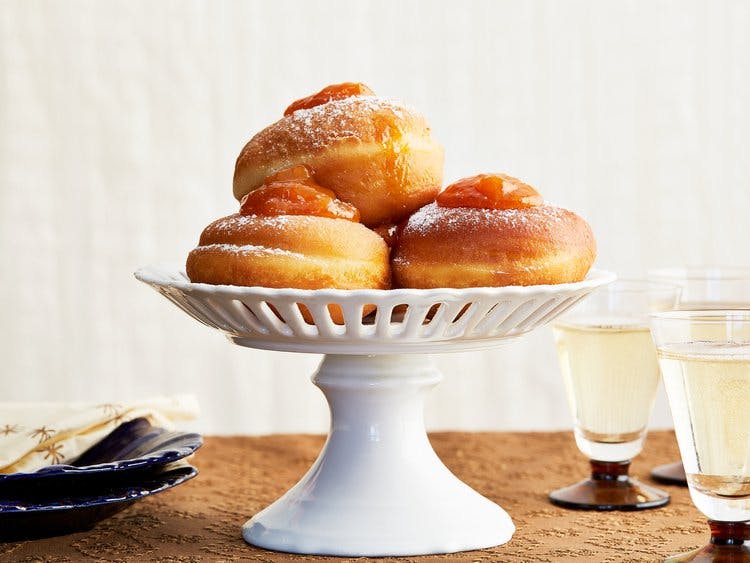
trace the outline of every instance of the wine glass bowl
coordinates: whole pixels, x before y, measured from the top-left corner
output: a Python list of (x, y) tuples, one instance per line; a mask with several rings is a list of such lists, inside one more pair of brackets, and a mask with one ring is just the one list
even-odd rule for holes
[[(681, 291), (676, 308), (683, 310), (740, 309), (750, 309), (750, 267), (734, 266), (700, 266), (696, 267), (669, 267), (650, 270), (647, 277), (652, 281), (680, 285)], [(687, 485), (685, 472), (681, 462), (673, 462), (655, 467), (650, 475), (659, 482), (670, 484)]]
[(692, 501), (699, 510), (708, 517), (711, 530), (711, 544), (694, 552), (677, 556), (671, 561), (750, 561), (750, 407), (750, 310), (698, 310), (657, 313), (652, 317), (651, 325), (658, 352), (659, 361), (675, 425), (675, 429)]

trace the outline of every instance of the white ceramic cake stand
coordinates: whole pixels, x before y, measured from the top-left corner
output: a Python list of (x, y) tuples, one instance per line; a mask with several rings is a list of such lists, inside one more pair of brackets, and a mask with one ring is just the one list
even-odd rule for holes
[[(281, 498), (251, 518), (243, 527), (243, 538), (250, 544), (277, 551), (346, 556), (398, 556), (445, 553), (496, 546), (509, 541), (515, 528), (507, 512), (456, 478), (437, 457), (428, 440), (423, 423), (423, 394), (443, 378), (426, 354), (486, 348), (546, 324), (597, 287), (615, 279), (609, 272), (593, 271), (580, 283), (524, 287), (416, 290), (301, 290), (191, 284), (179, 268), (147, 267), (135, 274), (201, 323), (221, 330), (236, 344), (254, 348), (326, 354), (312, 381), (322, 390), (331, 408), (331, 428), (319, 457), (307, 474)], [(344, 312), (344, 324), (334, 324), (328, 308), (331, 304), (339, 305)], [(314, 322), (307, 323), (298, 305), (306, 307)], [(376, 311), (363, 319), (363, 308), (374, 304)]]

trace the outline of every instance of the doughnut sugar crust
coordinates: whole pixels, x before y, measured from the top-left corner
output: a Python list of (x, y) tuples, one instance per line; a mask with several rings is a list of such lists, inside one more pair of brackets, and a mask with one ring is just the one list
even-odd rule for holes
[(414, 288), (453, 288), (553, 284), (580, 281), (586, 276), (596, 256), (596, 246), (592, 232), (586, 221), (573, 212), (548, 204), (517, 209), (489, 209), (466, 207), (442, 207), (432, 202), (414, 213), (400, 230), (393, 250), (392, 267), (394, 286)]
[(335, 192), (338, 198), (357, 207), (364, 225), (372, 227), (385, 223), (398, 222), (423, 205), (434, 199), (441, 186), (443, 169), (443, 149), (432, 137), (427, 123), (421, 115), (395, 101), (373, 96), (358, 95), (325, 103), (306, 109), (299, 109), (256, 134), (245, 146), (237, 159), (234, 176), (234, 195), (239, 200), (246, 194), (261, 186), (267, 176), (294, 165), (305, 164), (312, 170), (317, 182)]
[(206, 227), (201, 235), (198, 247), (190, 251), (185, 268), (191, 282), (277, 288), (317, 289), (326, 288), (353, 289), (386, 289), (390, 287), (390, 272), (387, 246), (381, 237), (362, 225), (345, 219), (300, 215), (260, 216), (235, 214), (217, 220)]

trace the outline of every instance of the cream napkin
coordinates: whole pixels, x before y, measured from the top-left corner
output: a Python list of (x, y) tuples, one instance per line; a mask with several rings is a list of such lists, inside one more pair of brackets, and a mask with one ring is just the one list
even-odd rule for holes
[(36, 470), (45, 466), (71, 461), (105, 436), (120, 424), (138, 417), (147, 417), (154, 425), (172, 429), (175, 422), (196, 419), (199, 411), (197, 399), (190, 394), (170, 397), (156, 397), (129, 403), (34, 403), (0, 402), (0, 473), (27, 472)]

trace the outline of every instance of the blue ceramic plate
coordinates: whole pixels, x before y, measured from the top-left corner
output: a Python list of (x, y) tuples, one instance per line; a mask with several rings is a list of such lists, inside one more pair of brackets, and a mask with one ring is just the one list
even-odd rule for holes
[(97, 488), (83, 484), (84, 480), (77, 480), (78, 485), (68, 488), (42, 486), (21, 492), (15, 487), (6, 487), (5, 493), (0, 493), (0, 541), (13, 541), (66, 534), (90, 529), (98, 522), (122, 510), (140, 499), (169, 489), (194, 477), (199, 471), (183, 461), (160, 467), (156, 472), (136, 473), (128, 472), (129, 480), (111, 479), (99, 483)]
[(3, 489), (12, 484), (14, 488), (23, 484), (36, 485), (44, 481), (63, 479), (67, 483), (77, 477), (89, 479), (95, 476), (115, 475), (123, 472), (155, 470), (166, 464), (183, 458), (195, 452), (202, 444), (202, 437), (196, 433), (173, 432), (154, 426), (145, 418), (138, 418), (122, 424), (100, 441), (85, 452), (69, 465), (52, 465), (30, 473), (0, 474), (0, 498), (4, 497)]

